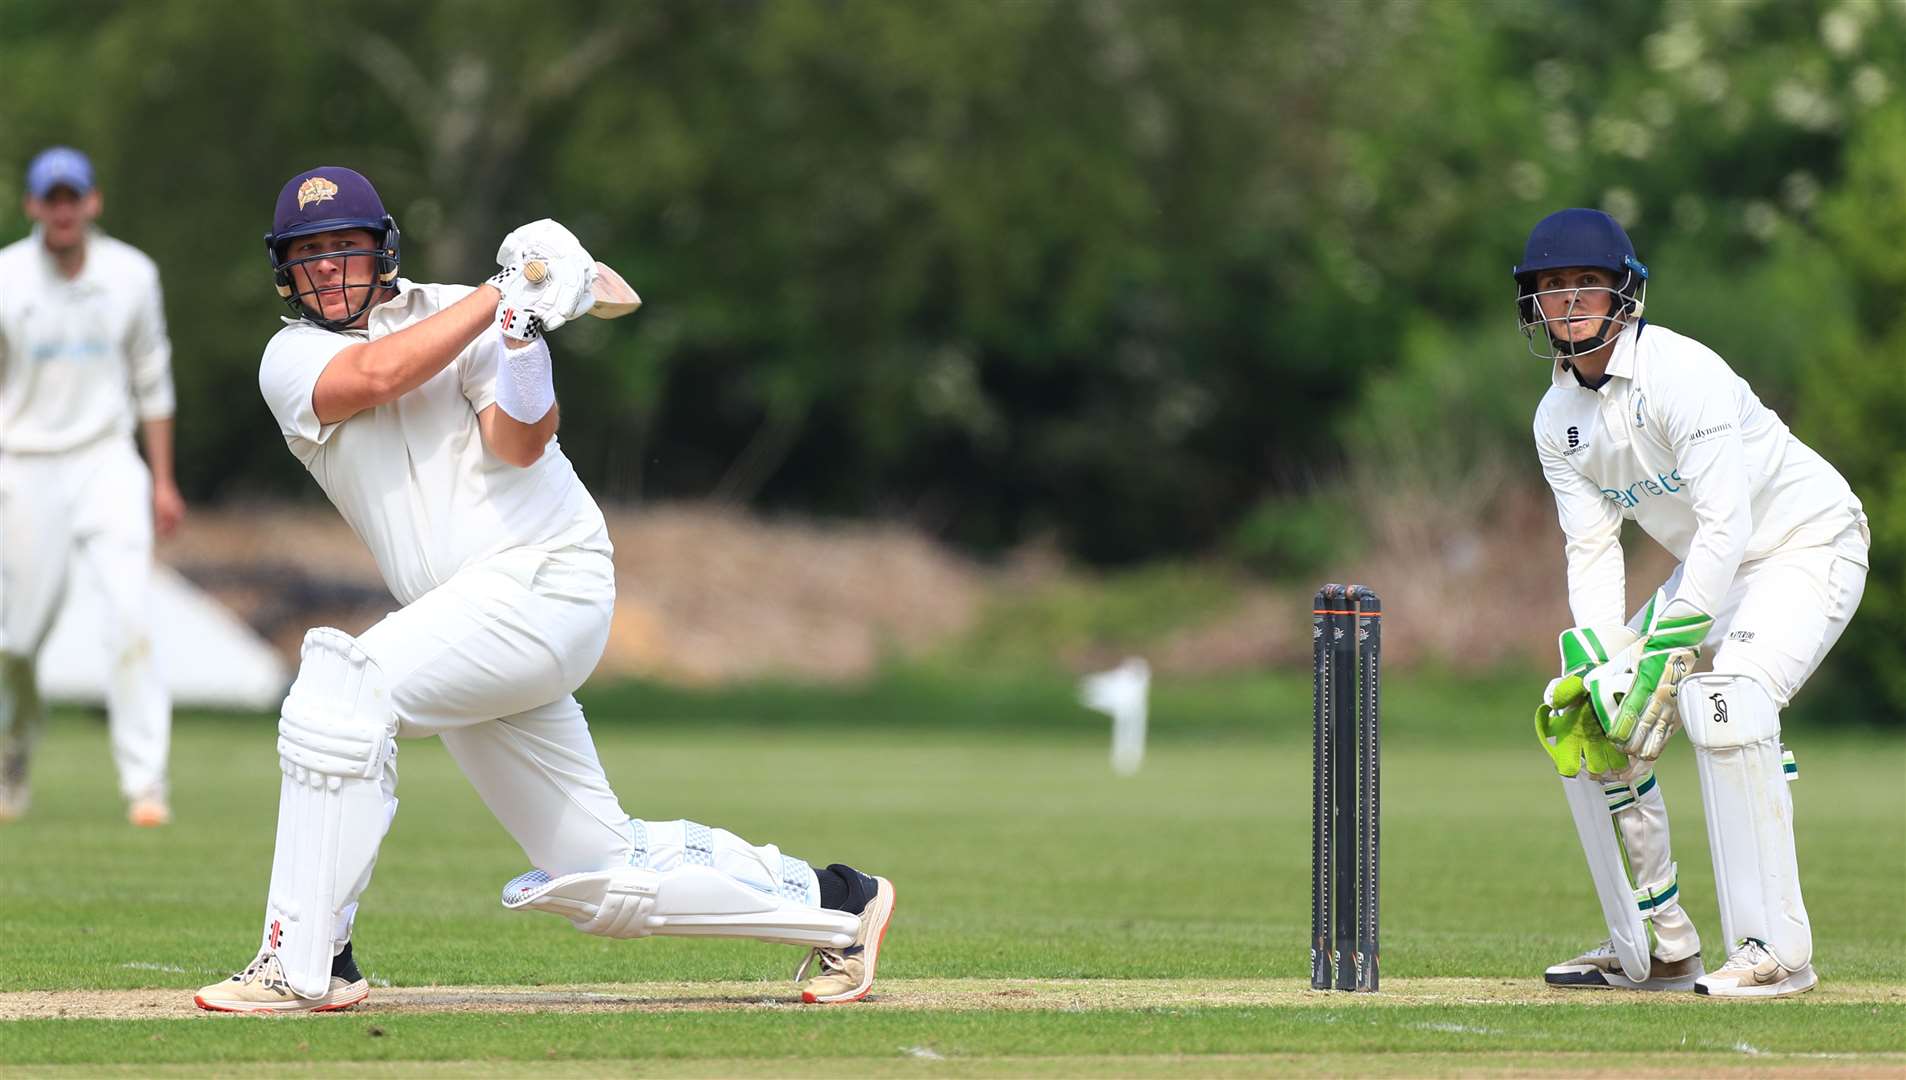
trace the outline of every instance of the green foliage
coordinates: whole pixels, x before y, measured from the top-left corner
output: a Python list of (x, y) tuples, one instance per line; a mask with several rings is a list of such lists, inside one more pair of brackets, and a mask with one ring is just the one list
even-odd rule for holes
[(0, 34), (0, 68), (42, 75), (15, 80), (0, 159), (20, 161), (47, 140), (74, 140), (94, 152), (110, 200), (106, 226), (156, 255), (169, 285), (181, 396), (180, 469), (189, 496), (309, 489), (248, 392), (257, 356), (278, 315), (257, 241), (282, 178), (316, 161), (338, 161), (371, 174), (405, 230), (407, 275), (465, 281), (483, 277), (494, 238), (526, 217), (563, 218), (646, 295), (646, 311), (616, 328), (583, 323), (560, 338), (566, 447), (595, 491), (611, 497), (710, 496), (825, 512), (894, 511), (980, 548), (1046, 535), (1095, 560), (1130, 560), (1211, 542), (1264, 486), (1263, 463), (1297, 456), (1326, 432), (1330, 400), (1348, 400), (1364, 363), (1331, 355), (1346, 330), (1320, 315), (1357, 303), (1308, 271), (1310, 193), (1329, 184), (1318, 117), (1292, 117), (1280, 103), (1324, 85), (1351, 62), (1307, 57), (1307, 27), (1335, 17), (1300, 3), (1204, 6), (1194, 18), (1165, 7), (1087, 3), (919, 6), (864, 2), (718, 7), (682, 0), (633, 7), (576, 0), (546, 4), (526, 33), (496, 33), (518, 13), (500, 0), (400, 6), (338, 3), (317, 21), (286, 5), (141, 4), (100, 8), (21, 0), (0, 16), (31, 32)]
[(1229, 556), (1256, 572), (1285, 580), (1298, 580), (1314, 575), (1332, 564), (1355, 558), (1364, 540), (1362, 525), (1347, 498), (1335, 492), (1322, 492), (1306, 496), (1273, 496), (1258, 503), (1234, 527), (1225, 545)]
[(1906, 414), (1906, 380), (1894, 359), (1906, 348), (1906, 315), (1898, 304), (1899, 288), (1906, 283), (1906, 133), (1906, 108), (1887, 108), (1848, 148), (1848, 184), (1828, 200), (1820, 215), (1827, 241), (1845, 265), (1848, 294), (1864, 316), (1820, 342), (1804, 375), (1799, 420), (1815, 446), (1846, 475), (1866, 507), (1872, 536), (1871, 565), (1859, 613), (1835, 653), (1830, 678), (1821, 680), (1839, 714), (1857, 716), (1878, 711), (1898, 719), (1906, 710), (1906, 444), (1899, 436), (1899, 419)]

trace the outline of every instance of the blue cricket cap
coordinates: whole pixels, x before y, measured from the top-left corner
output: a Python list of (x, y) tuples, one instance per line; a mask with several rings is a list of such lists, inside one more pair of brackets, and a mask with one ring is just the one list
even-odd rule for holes
[(93, 170), (89, 160), (83, 153), (70, 147), (56, 146), (43, 151), (32, 160), (26, 174), (26, 190), (35, 199), (44, 199), (57, 187), (66, 186), (81, 195), (89, 194), (94, 188)]

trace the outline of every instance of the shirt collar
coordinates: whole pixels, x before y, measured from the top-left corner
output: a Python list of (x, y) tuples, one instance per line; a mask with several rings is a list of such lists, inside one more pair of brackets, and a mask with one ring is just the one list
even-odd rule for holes
[[(1618, 335), (1605, 373), (1612, 377), (1633, 379), (1635, 369), (1635, 356), (1638, 338), (1647, 320), (1641, 319), (1633, 326), (1625, 329)], [(1583, 388), (1581, 383), (1563, 361), (1557, 360), (1552, 367), (1552, 385), (1561, 388)]]

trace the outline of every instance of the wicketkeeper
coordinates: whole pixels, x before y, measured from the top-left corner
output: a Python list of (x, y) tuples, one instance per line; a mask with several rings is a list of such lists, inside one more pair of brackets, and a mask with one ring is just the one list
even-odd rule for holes
[[(1534, 417), (1535, 442), (1566, 540), (1567, 583), (1574, 627), (1561, 635), (1562, 673), (1546, 690), (1536, 724), (1561, 773), (1611, 935), (1601, 946), (1545, 972), (1550, 985), (1666, 989), (1732, 998), (1799, 994), (1815, 986), (1810, 925), (1801, 892), (1788, 784), (1797, 773), (1780, 740), (1780, 715), (1837, 641), (1860, 602), (1867, 572), (1868, 528), (1861, 504), (1837, 470), (1793, 435), (1714, 351), (1642, 317), (1648, 273), (1620, 225), (1601, 211), (1568, 208), (1539, 221), (1514, 272), (1520, 326), (1536, 355), (1552, 362), (1552, 383)], [(1703, 974), (1698, 934), (1681, 907), (1663, 796), (1652, 767), (1674, 730), (1685, 727), (1700, 777), (1727, 956), (1719, 970)], [(1681, 562), (1640, 613), (1625, 621), (1622, 521), (1631, 519)], [(1704, 650), (1712, 655), (1711, 671), (1693, 673)]]
[[(595, 262), (568, 230), (548, 219), (517, 228), (501, 244), (498, 275), (478, 287), (414, 283), (399, 277), (399, 230), (369, 182), (353, 170), (326, 166), (297, 174), (282, 188), (267, 244), (278, 292), (293, 312), (263, 353), (259, 384), (288, 445), (367, 545), (401, 608), (355, 639), (333, 628), (311, 630), (277, 729), (282, 778), (274, 861), (257, 957), (242, 972), (197, 992), (201, 1008), (231, 1011), (331, 1010), (357, 1004), (368, 991), (351, 952), (354, 915), (395, 810), (397, 738), (438, 736), (534, 868), (504, 886), (503, 905), (558, 913), (584, 932), (614, 937), (724, 935), (808, 946), (803, 1001), (850, 1002), (867, 994), (895, 898), (892, 884), (837, 863), (823, 869), (694, 821), (645, 821), (627, 816), (608, 783), (574, 692), (605, 648), (616, 587), (605, 521), (555, 441), (558, 414), (546, 336), (591, 308)], [(534, 260), (548, 269), (532, 284), (523, 268)]]

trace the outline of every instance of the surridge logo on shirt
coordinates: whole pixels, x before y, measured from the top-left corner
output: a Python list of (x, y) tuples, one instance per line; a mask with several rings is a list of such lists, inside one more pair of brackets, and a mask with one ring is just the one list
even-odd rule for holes
[(302, 183), (298, 190), (298, 200), (299, 210), (303, 211), (309, 204), (333, 200), (340, 190), (335, 183), (321, 176), (312, 176)]
[(1578, 448), (1580, 443), (1579, 427), (1571, 425), (1567, 429), (1567, 439), (1568, 445), (1571, 449)]

